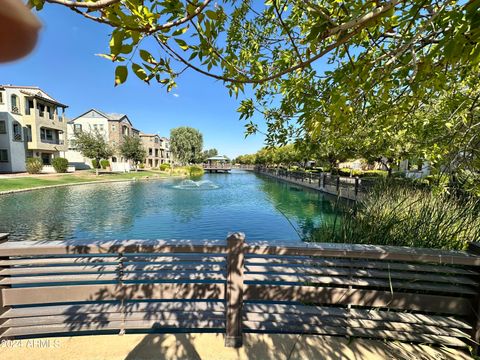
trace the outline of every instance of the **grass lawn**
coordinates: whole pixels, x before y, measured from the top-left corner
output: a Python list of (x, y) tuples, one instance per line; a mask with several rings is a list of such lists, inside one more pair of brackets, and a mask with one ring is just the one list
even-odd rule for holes
[(170, 176), (166, 173), (150, 171), (143, 171), (127, 173), (102, 173), (98, 176), (96, 176), (94, 171), (90, 171), (81, 171), (74, 174), (56, 175), (38, 175), (21, 177), (15, 178), (16, 177), (0, 179), (0, 191), (6, 191), (32, 188), (55, 185), (70, 184), (97, 181), (108, 181), (140, 179), (147, 177), (166, 177)]

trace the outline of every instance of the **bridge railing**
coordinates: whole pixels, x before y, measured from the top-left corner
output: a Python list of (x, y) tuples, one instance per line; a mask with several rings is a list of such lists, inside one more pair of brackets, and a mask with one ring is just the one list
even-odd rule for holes
[(189, 241), (111, 241), (80, 242), (76, 241), (6, 241), (0, 245), (0, 332), (2, 337), (35, 337), (84, 333), (122, 333), (132, 331), (208, 331), (224, 333), (226, 346), (241, 347), (243, 332), (258, 332), (320, 334), (385, 339), (459, 347), (474, 345), (479, 341), (479, 303), (480, 257), (473, 252), (365, 245), (312, 243), (301, 246), (290, 243), (245, 242), (244, 234), (234, 233), (224, 241), (193, 242)]
[(347, 177), (328, 174), (330, 173), (314, 173), (299, 171), (291, 171), (283, 169), (278, 169), (262, 167), (256, 167), (257, 172), (288, 180), (305, 185), (306, 186), (317, 189), (330, 194), (347, 198), (353, 200), (357, 199), (359, 195), (368, 191), (377, 183), (376, 179), (370, 179), (354, 177)]
[(215, 169), (229, 169), (229, 171), (232, 167), (233, 166), (229, 163), (224, 163), (226, 164), (204, 164), (202, 165), (204, 169), (208, 170)]

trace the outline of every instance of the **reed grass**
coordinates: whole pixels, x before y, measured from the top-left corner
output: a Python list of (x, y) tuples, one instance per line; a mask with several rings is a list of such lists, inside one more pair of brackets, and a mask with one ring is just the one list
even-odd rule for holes
[(390, 245), (447, 249), (465, 249), (470, 241), (480, 241), (480, 197), (466, 197), (460, 198), (444, 193), (435, 192), (425, 188), (419, 188), (407, 183), (396, 183), (385, 181), (374, 187), (370, 193), (354, 207), (343, 208), (338, 218), (322, 224), (314, 233), (311, 240), (321, 242), (335, 242)]

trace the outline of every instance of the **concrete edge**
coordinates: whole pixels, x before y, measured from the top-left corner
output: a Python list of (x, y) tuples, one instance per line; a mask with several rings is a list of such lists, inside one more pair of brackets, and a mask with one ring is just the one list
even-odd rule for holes
[(96, 184), (113, 183), (122, 183), (141, 181), (159, 180), (163, 180), (173, 178), (182, 178), (185, 176), (169, 176), (165, 177), (160, 177), (158, 178), (154, 177), (150, 177), (147, 179), (143, 178), (137, 179), (136, 178), (130, 179), (107, 180), (89, 181), (84, 182), (72, 183), (61, 184), (41, 186), (29, 188), (12, 190), (0, 191), (0, 196), (5, 195), (16, 193), (27, 192), (37, 190), (47, 189), (61, 187), (75, 186)]

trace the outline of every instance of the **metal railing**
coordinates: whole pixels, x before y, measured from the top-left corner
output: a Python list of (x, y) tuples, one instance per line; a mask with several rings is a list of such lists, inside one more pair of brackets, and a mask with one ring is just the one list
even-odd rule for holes
[(228, 163), (224, 163), (226, 164), (204, 164), (202, 165), (205, 170), (226, 169), (231, 169), (232, 167), (232, 165)]
[(279, 169), (260, 167), (256, 166), (255, 170), (260, 173), (299, 184), (325, 192), (334, 195), (354, 200), (358, 199), (358, 196), (368, 191), (377, 183), (377, 179), (369, 179), (354, 177), (345, 177), (336, 175), (332, 175), (328, 173), (317, 173), (298, 171), (290, 171), (283, 169)]

